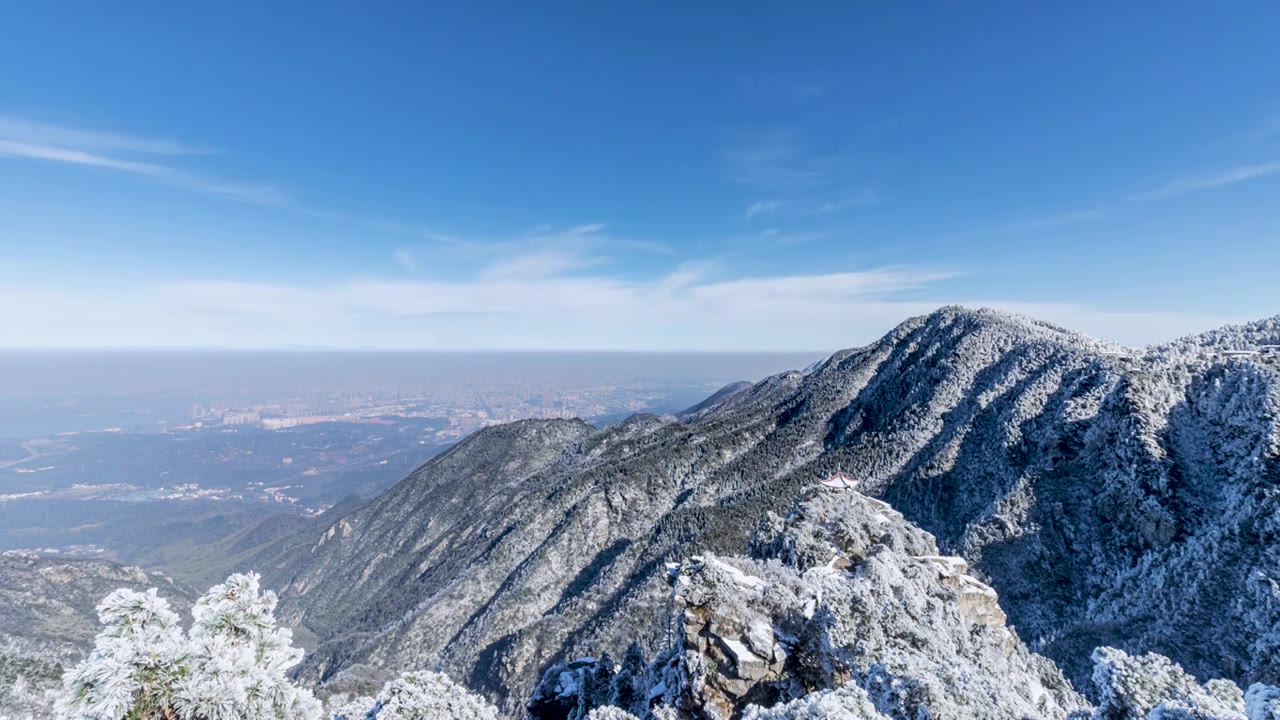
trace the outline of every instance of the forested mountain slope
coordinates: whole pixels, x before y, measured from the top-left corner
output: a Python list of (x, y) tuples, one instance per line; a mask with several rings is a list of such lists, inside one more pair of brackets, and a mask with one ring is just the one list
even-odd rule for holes
[(1275, 356), (1226, 357), (1217, 351), (1280, 343), (1280, 318), (1140, 351), (1127, 351), (1050, 325), (996, 312), (946, 308), (926, 317), (913, 318), (867, 348), (841, 352), (806, 372), (783, 373), (736, 394), (687, 423), (644, 415), (601, 431), (574, 420), (523, 422), (482, 431), (431, 462), (384, 495), (294, 543), (300, 557), (259, 568), (282, 592), (282, 611), (325, 639), (303, 670), (311, 678), (352, 682), (407, 668), (440, 668), (484, 691), (515, 713), (548, 664), (608, 649), (617, 655), (636, 634), (657, 649), (670, 600), (661, 565), (691, 552), (737, 553), (769, 511), (784, 512), (799, 493), (837, 468), (864, 480), (864, 492), (882, 498), (936, 537), (942, 552), (966, 556), (972, 573), (994, 586), (1018, 635), (1058, 662), (1082, 691), (1095, 645), (1161, 652), (1203, 677), (1277, 681), (1280, 634), (1280, 396)]
[(99, 625), (95, 607), (109, 592), (121, 587), (143, 591), (153, 587), (160, 588), (182, 608), (190, 604), (190, 595), (163, 575), (99, 560), (60, 559), (11, 552), (0, 554), (0, 716), (7, 715), (15, 719), (52, 717), (53, 699), (50, 693), (58, 689), (64, 668), (77, 661), (92, 644)]

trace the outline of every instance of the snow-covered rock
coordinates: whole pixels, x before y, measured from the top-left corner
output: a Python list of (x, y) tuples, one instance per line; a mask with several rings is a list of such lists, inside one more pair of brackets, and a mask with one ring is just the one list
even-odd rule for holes
[[(961, 717), (972, 718), (1061, 718), (1089, 707), (1048, 660), (1030, 653), (1003, 623), (995, 593), (968, 575), (963, 560), (939, 556), (933, 539), (881, 502), (856, 493), (820, 491), (799, 504), (787, 518), (772, 517), (750, 543), (749, 557), (726, 557), (705, 553), (685, 561), (672, 580), (674, 644), (655, 660), (645, 678), (663, 691), (649, 694), (690, 717), (711, 720), (824, 717), (873, 718)], [(561, 693), (564, 684), (548, 673), (546, 694)], [(838, 567), (829, 562), (834, 558), (846, 559)]]

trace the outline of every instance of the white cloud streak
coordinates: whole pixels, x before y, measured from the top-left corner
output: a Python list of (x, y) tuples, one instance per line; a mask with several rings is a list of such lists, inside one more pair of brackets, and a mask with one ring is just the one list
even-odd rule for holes
[(1280, 173), (1280, 161), (1240, 166), (1209, 175), (1172, 181), (1156, 189), (1135, 195), (1132, 199), (1142, 201), (1167, 199), (1196, 192), (1229, 186), (1260, 178), (1266, 177)]
[(1015, 232), (1031, 232), (1045, 230), (1088, 222), (1094, 220), (1101, 219), (1106, 213), (1102, 207), (1095, 207), (1061, 213), (1025, 221), (1013, 223), (1009, 228)]
[(122, 346), (279, 347), (290, 344), (347, 347), (369, 346), (433, 349), (764, 349), (832, 347), (849, 343), (849, 323), (879, 322), (901, 312), (889, 296), (952, 278), (952, 273), (905, 268), (881, 268), (857, 272), (716, 280), (712, 263), (685, 264), (655, 279), (637, 281), (597, 274), (578, 274), (584, 257), (547, 250), (496, 263), (463, 281), (393, 281), (361, 278), (322, 287), (215, 281), (165, 283), (109, 295), (44, 289), (0, 288), (0, 321), (8, 328), (3, 342), (11, 346)]
[[(653, 279), (636, 280), (582, 271), (592, 255), (545, 249), (495, 263), (466, 280), (440, 281), (357, 278), (321, 286), (222, 281), (167, 282), (113, 293), (0, 286), (0, 321), (7, 330), (0, 342), (9, 347), (179, 347), (276, 348), (292, 345), (358, 348), (445, 350), (800, 350), (845, 348), (871, 341), (908, 316), (926, 313), (953, 301), (939, 286), (956, 273), (922, 268), (886, 267), (858, 271), (719, 279), (714, 263), (687, 263)], [(1114, 312), (1076, 305), (992, 301), (979, 304), (1008, 309), (1133, 344), (1165, 339), (1237, 319), (1171, 314)]]
[(797, 245), (836, 237), (837, 233), (832, 231), (787, 231), (777, 228), (767, 228), (757, 232), (740, 236), (735, 240), (740, 243), (768, 242), (781, 245)]
[[(295, 203), (286, 192), (271, 184), (230, 182), (174, 165), (181, 156), (211, 154), (212, 150), (167, 139), (148, 138), (114, 132), (65, 127), (33, 121), (10, 115), (0, 114), (0, 158), (45, 162), (113, 171), (138, 176), (157, 183), (234, 202), (273, 208), (300, 216), (346, 224), (385, 233), (404, 234), (444, 244), (466, 246), (468, 242), (414, 224), (393, 222), (307, 207)], [(165, 162), (156, 162), (157, 157), (164, 158)]]
[[(34, 126), (44, 132), (33, 132), (6, 116), (0, 116), (0, 158), (38, 161), (109, 170), (139, 176), (168, 185), (233, 201), (261, 205), (281, 205), (288, 201), (283, 191), (269, 185), (233, 183), (211, 178), (170, 165), (104, 154), (96, 148), (128, 153), (177, 155), (183, 146), (167, 141), (153, 141), (116, 134), (56, 128), (51, 126)], [(32, 142), (29, 138), (38, 136), (58, 138), (81, 146), (67, 146)]]
[(875, 190), (868, 188), (861, 188), (848, 191), (836, 196), (817, 201), (815, 205), (806, 212), (812, 215), (826, 215), (852, 209), (877, 205), (881, 200), (879, 195)]
[(835, 176), (837, 168), (834, 159), (819, 157), (808, 151), (803, 145), (786, 138), (776, 136), (756, 139), (725, 152), (723, 157), (728, 169), (728, 178), (734, 182), (768, 191), (787, 192), (804, 191), (829, 185)]
[[(766, 217), (783, 216), (794, 221), (806, 222), (881, 203), (882, 198), (876, 188), (859, 183), (851, 170), (857, 163), (841, 152), (818, 152), (794, 133), (766, 133), (741, 138), (738, 144), (723, 154), (728, 180), (773, 197), (748, 203), (742, 216), (747, 222)], [(789, 236), (805, 235), (815, 237), (831, 233), (827, 229), (816, 232), (814, 228), (786, 231)]]
[(122, 160), (77, 150), (0, 139), (0, 156), (40, 160), (109, 169), (153, 177), (165, 177), (173, 171), (169, 168), (150, 163)]
[(104, 131), (82, 129), (49, 124), (7, 114), (0, 114), (0, 137), (11, 141), (35, 145), (48, 145), (99, 151), (112, 151), (125, 153), (174, 156), (200, 154), (212, 154), (212, 150), (179, 142), (175, 140), (150, 138)]
[(775, 212), (783, 206), (783, 202), (778, 200), (770, 200), (768, 201), (760, 201), (752, 203), (746, 208), (744, 215), (745, 219), (750, 220), (758, 216), (766, 215)]
[(1014, 232), (1027, 232), (1047, 230), (1100, 219), (1128, 204), (1168, 200), (1196, 193), (1230, 186), (1258, 179), (1280, 174), (1280, 161), (1232, 167), (1217, 173), (1171, 181), (1155, 189), (1133, 194), (1126, 199), (1109, 207), (1099, 206), (1066, 212), (1026, 221), (1012, 223), (1008, 228)]

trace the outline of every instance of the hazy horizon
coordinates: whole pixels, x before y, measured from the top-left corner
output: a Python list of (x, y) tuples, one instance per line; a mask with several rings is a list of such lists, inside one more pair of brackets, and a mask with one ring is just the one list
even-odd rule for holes
[[(267, 354), (336, 354), (543, 355), (568, 354), (606, 355), (829, 355), (840, 350), (865, 346), (881, 338), (902, 322), (915, 317), (925, 316), (949, 304), (927, 305), (911, 308), (912, 313), (887, 320), (851, 323), (849, 340), (832, 343), (828, 349), (816, 349), (801, 345), (776, 349), (679, 347), (665, 348), (588, 346), (584, 347), (526, 347), (514, 346), (474, 347), (384, 346), (374, 345), (356, 346), (292, 344), (227, 346), (164, 344), (142, 346), (78, 344), (50, 345), (6, 345), (0, 338), (0, 355), (44, 354), (53, 355), (80, 354)], [(1126, 314), (1096, 313), (1073, 306), (1032, 306), (994, 303), (960, 305), (972, 309), (989, 309), (1047, 322), (1106, 341), (1130, 347), (1146, 347), (1225, 327), (1268, 318), (1280, 314), (1280, 307), (1262, 310), (1254, 316), (1242, 317), (1201, 318), (1197, 323), (1184, 326), (1185, 316), (1175, 322), (1173, 317), (1162, 313), (1136, 313)], [(838, 340), (839, 324), (831, 317), (833, 330), (824, 335), (830, 340)], [(1125, 330), (1131, 323), (1143, 323), (1141, 331)], [(1125, 335), (1140, 341), (1126, 341)], [(493, 335), (501, 342), (502, 334)]]
[(200, 351), (120, 350), (0, 351), (0, 397), (93, 397), (173, 393), (208, 395), (264, 393), (409, 390), (470, 383), (531, 386), (541, 383), (643, 383), (709, 385), (745, 380), (756, 381), (769, 374), (800, 368), (831, 355), (827, 352), (793, 353), (565, 352), (561, 351), (459, 352), (401, 351)]

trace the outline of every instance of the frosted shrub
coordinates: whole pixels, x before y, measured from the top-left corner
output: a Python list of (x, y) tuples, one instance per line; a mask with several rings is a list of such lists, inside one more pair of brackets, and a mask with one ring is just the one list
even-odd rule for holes
[(367, 696), (359, 696), (341, 705), (334, 711), (333, 720), (366, 720), (367, 716), (376, 708), (376, 703), (375, 699)]
[(277, 601), (273, 592), (260, 593), (258, 575), (234, 575), (209, 590), (192, 608), (194, 622), (189, 634), (184, 634), (176, 615), (154, 588), (145, 593), (122, 589), (110, 593), (97, 608), (103, 627), (90, 656), (66, 674), (59, 712), (69, 720), (232, 720), (267, 718), (279, 720), (310, 720), (320, 716), (320, 703), (306, 690), (294, 686), (284, 673), (300, 661), (303, 651), (291, 646), (291, 631), (277, 627), (273, 612)]
[(1118, 649), (1103, 647), (1095, 650), (1092, 656), (1095, 663), (1093, 678), (1101, 700), (1093, 716), (1097, 720), (1179, 720), (1188, 719), (1245, 720), (1243, 694), (1234, 683), (1226, 680), (1212, 680), (1202, 686), (1188, 673), (1165, 657), (1154, 653), (1138, 656), (1131, 656)]
[(604, 706), (592, 709), (588, 716), (588, 720), (639, 720), (636, 716), (615, 706)]
[(748, 706), (743, 716), (743, 720), (887, 720), (885, 716), (877, 711), (864, 690), (855, 686), (848, 686), (837, 690), (816, 692), (790, 702), (765, 709), (754, 705)]
[(498, 720), (497, 709), (462, 686), (453, 682), (445, 674), (430, 672), (409, 672), (386, 684), (377, 696), (370, 720)]
[(1251, 720), (1280, 720), (1280, 688), (1257, 683), (1249, 687), (1245, 697), (1247, 717)]

